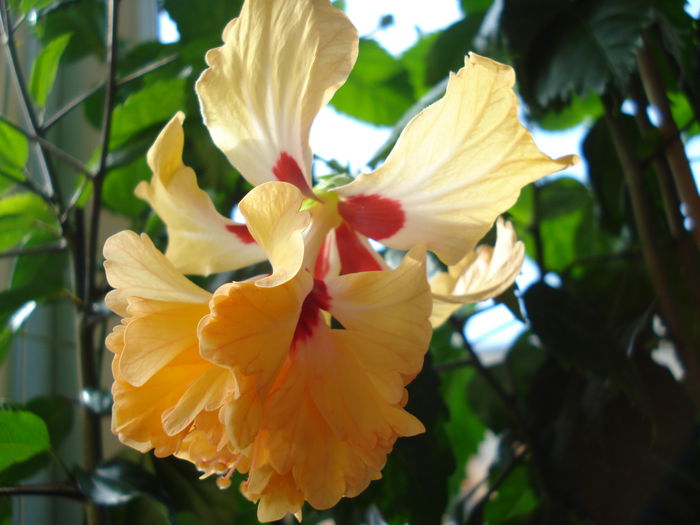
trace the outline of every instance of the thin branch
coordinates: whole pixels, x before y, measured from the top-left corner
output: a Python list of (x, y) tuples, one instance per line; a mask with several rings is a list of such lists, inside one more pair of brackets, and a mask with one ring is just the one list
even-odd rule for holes
[[(11, 23), (8, 12), (6, 0), (0, 0), (0, 15), (2, 19), (0, 25), (1, 35), (15, 87), (19, 95), (21, 109), (33, 135), (40, 137), (41, 132), (36, 115), (34, 111), (25, 79), (19, 64), (19, 60), (11, 28)], [(35, 147), (40, 168), (44, 174), (51, 194), (59, 204), (62, 203), (61, 189), (57, 177), (43, 148), (36, 140)]]
[(60, 218), (61, 223), (65, 222), (70, 214), (77, 205), (79, 201), (88, 184), (90, 183), (92, 179), (88, 177), (83, 177), (82, 181), (81, 181), (79, 186), (76, 190), (67, 204), (65, 209), (63, 213)]
[(80, 161), (63, 150), (45, 139), (41, 136), (34, 133), (13, 122), (0, 114), (0, 121), (6, 124), (22, 134), (30, 140), (38, 143), (42, 148), (65, 164), (78, 172), (90, 177), (94, 174)]
[[(47, 130), (85, 101), (104, 87), (104, 82), (97, 85), (78, 95), (56, 111), (53, 115), (46, 119), (42, 126), (43, 130)], [(178, 55), (171, 55), (146, 65), (126, 76), (116, 82), (117, 88), (125, 85), (132, 81), (142, 77), (177, 60)]]
[[(518, 453), (517, 453), (499, 475), (495, 481), (490, 484), (486, 492), (472, 508), (470, 514), (471, 514), (483, 507), (488, 501), (490, 501), (493, 495), (507, 479), (515, 468), (525, 458), (529, 451), (526, 447)], [(484, 480), (480, 482), (477, 486), (481, 486), (488, 481), (488, 474)]]
[(19, 249), (0, 252), (0, 258), (17, 257), (27, 255), (32, 255), (46, 253), (52, 253), (64, 251), (67, 247), (67, 242), (63, 239), (56, 243), (30, 247)]
[(28, 177), (24, 180), (18, 179), (10, 173), (4, 170), (0, 169), (0, 176), (24, 188), (37, 195), (49, 205), (53, 207), (55, 203), (52, 199), (51, 196), (46, 193), (43, 189), (39, 187), (30, 179)]
[(6, 487), (0, 487), (0, 496), (40, 496), (61, 497), (81, 501), (85, 501), (85, 497), (72, 483), (58, 483), (36, 484), (20, 486)]

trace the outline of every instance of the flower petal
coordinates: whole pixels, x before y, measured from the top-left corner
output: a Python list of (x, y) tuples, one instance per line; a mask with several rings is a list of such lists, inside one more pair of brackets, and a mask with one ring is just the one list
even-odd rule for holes
[(256, 185), (266, 181), (279, 180), (292, 183), (309, 196), (312, 155), (308, 144), (309, 130), (315, 116), (347, 78), (356, 58), (358, 41), (357, 32), (342, 11), (334, 8), (328, 0), (260, 0), (253, 2), (245, 2), (239, 18), (229, 22), (223, 33), (224, 46), (209, 51), (205, 57), (210, 69), (205, 70), (196, 85), (205, 122), (215, 143), (249, 182)]
[(240, 202), (239, 208), (245, 217), (249, 231), (264, 251), (272, 266), (273, 275), (256, 281), (257, 286), (275, 286), (283, 283), (295, 276), (301, 268), (304, 260), (304, 240), (303, 233), (309, 223), (310, 218), (308, 212), (299, 211), (304, 198), (299, 190), (291, 184), (280, 182), (269, 182), (252, 189)]
[(168, 247), (165, 255), (183, 273), (205, 275), (237, 269), (264, 260), (264, 253), (248, 233), (245, 225), (235, 223), (217, 212), (208, 194), (198, 187), (195, 172), (182, 163), (184, 139), (182, 124), (185, 116), (179, 112), (163, 129), (148, 153), (148, 162), (154, 174), (150, 182), (140, 182), (135, 191), (137, 196), (147, 201), (168, 227)]
[(258, 389), (262, 395), (268, 388), (282, 366), (287, 355), (296, 329), (303, 301), (312, 286), (312, 277), (306, 272), (300, 272), (296, 278), (274, 287), (260, 287), (254, 282), (228, 283), (219, 288), (213, 296), (210, 305), (211, 314), (202, 319), (199, 327), (200, 351), (204, 358), (220, 366), (234, 369), (247, 376), (259, 374)]
[(430, 283), (434, 299), (434, 305), (430, 323), (435, 327), (443, 323), (447, 318), (463, 304), (482, 301), (500, 294), (510, 286), (520, 272), (525, 253), (524, 244), (517, 240), (513, 226), (499, 218), (497, 222), (497, 237), (495, 247), (482, 245), (468, 254), (457, 264), (448, 268), (448, 272), (441, 272), (433, 276)]
[(497, 216), (514, 204), (523, 186), (545, 175), (565, 168), (576, 162), (576, 157), (569, 156), (554, 160), (541, 153), (517, 117), (518, 101), (513, 91), (514, 75), (511, 68), (472, 53), (465, 61), (465, 67), (450, 78), (445, 97), (423, 111), (408, 124), (385, 163), (372, 173), (360, 176), (353, 182), (336, 190), (344, 199), (339, 205), (339, 212), (354, 229), (391, 247), (405, 250), (422, 241), (446, 263), (455, 265), (490, 228)]
[(206, 302), (199, 304), (150, 301), (131, 298), (127, 311), (131, 317), (126, 329), (124, 349), (119, 362), (119, 370), (124, 380), (135, 386), (141, 386), (161, 369), (181, 354), (188, 351), (198, 357), (197, 324), (208, 312), (208, 306)]
[(122, 317), (127, 316), (127, 300), (130, 296), (167, 302), (198, 303), (205, 303), (209, 300), (210, 294), (197, 286), (180, 273), (155, 247), (146, 234), (140, 236), (130, 231), (122, 231), (112, 236), (106, 241), (103, 251), (106, 260), (104, 264), (107, 280), (114, 289), (107, 294), (106, 301), (109, 308)]

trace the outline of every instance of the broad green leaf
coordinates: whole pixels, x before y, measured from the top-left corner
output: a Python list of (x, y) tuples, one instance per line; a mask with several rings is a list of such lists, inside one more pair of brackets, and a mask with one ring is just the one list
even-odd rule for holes
[(29, 192), (22, 192), (13, 194), (0, 198), (0, 251), (11, 248), (34, 232), (41, 231), (55, 231), (58, 227), (56, 219), (46, 203), (37, 195)]
[(102, 462), (93, 472), (86, 472), (81, 469), (76, 469), (76, 479), (81, 492), (91, 501), (99, 505), (108, 506), (117, 506), (131, 501), (140, 496), (145, 496), (152, 500), (161, 504), (167, 509), (165, 515), (167, 523), (175, 523), (174, 516), (175, 512), (172, 500), (165, 491), (155, 475), (147, 470), (142, 466), (126, 459), (117, 458)]
[(512, 470), (485, 507), (484, 516), (489, 524), (495, 525), (509, 523), (512, 519), (530, 514), (537, 507), (537, 499), (531, 484), (526, 466), (520, 465)]
[(45, 105), (49, 94), (53, 86), (58, 68), (59, 62), (72, 36), (72, 33), (65, 33), (44, 46), (35, 59), (30, 79), (29, 88), (31, 94), (36, 104), (41, 107)]
[(41, 9), (53, 3), (56, 0), (21, 0), (20, 5), (21, 8), (24, 13), (28, 13), (30, 10), (34, 9), (36, 10)]
[(165, 0), (162, 5), (175, 22), (183, 42), (189, 42), (199, 39), (213, 39), (216, 46), (221, 45), (221, 34), (226, 23), (233, 18), (237, 16), (242, 5), (242, 0), (234, 0), (223, 2), (193, 2), (189, 0)]
[(339, 111), (374, 125), (392, 125), (408, 110), (415, 101), (409, 74), (400, 61), (392, 56), (373, 40), (360, 39), (358, 60), (346, 83), (337, 91), (330, 103)]
[[(124, 103), (116, 107), (113, 114), (110, 149), (118, 148), (134, 138), (141, 132), (148, 131), (170, 119), (179, 110), (184, 109), (185, 101), (184, 89), (186, 80), (182, 78), (174, 78), (160, 81), (149, 85), (128, 97)], [(158, 130), (153, 130), (153, 139)]]
[(435, 33), (422, 35), (414, 45), (402, 53), (399, 59), (402, 65), (405, 67), (409, 74), (415, 97), (419, 98), (423, 95), (430, 89), (431, 85), (426, 79), (426, 70), (431, 66), (428, 57), (434, 44), (440, 33)]
[(28, 140), (24, 135), (1, 120), (0, 121), (0, 169), (7, 176), (0, 179), (0, 184), (4, 184), (8, 177), (21, 181), (26, 178), (22, 170), (27, 161), (29, 152)]
[(462, 9), (465, 14), (478, 13), (484, 12), (492, 6), (492, 0), (460, 0), (460, 5)]
[(128, 217), (134, 218), (144, 212), (148, 208), (148, 204), (134, 195), (134, 190), (137, 184), (141, 181), (149, 179), (151, 173), (146, 162), (145, 156), (141, 156), (130, 164), (109, 171), (104, 181), (103, 190), (103, 199), (106, 206), (112, 210)]
[(48, 449), (50, 445), (48, 431), (44, 422), (40, 417), (30, 412), (19, 410), (0, 410), (0, 471), (15, 463), (25, 460)]
[(562, 130), (571, 128), (583, 122), (592, 122), (599, 118), (603, 113), (603, 108), (599, 98), (595, 93), (590, 93), (587, 97), (583, 98), (576, 95), (572, 95), (571, 100), (565, 107), (552, 109), (541, 115), (531, 114), (530, 116), (535, 119), (540, 127), (547, 130)]
[(63, 61), (72, 62), (91, 54), (102, 61), (105, 53), (105, 39), (104, 35), (105, 17), (105, 3), (97, 0), (72, 0), (74, 1), (52, 2), (49, 8), (39, 11), (37, 21), (32, 27), (40, 42), (45, 46), (67, 32), (74, 34), (63, 53)]
[(426, 81), (427, 85), (434, 85), (448, 76), (450, 71), (456, 71), (464, 66), (464, 57), (469, 51), (474, 49), (473, 41), (481, 26), (483, 19), (483, 14), (473, 14), (456, 22), (438, 34), (436, 40), (427, 56)]
[[(59, 396), (43, 396), (32, 399), (25, 404), (25, 409), (41, 417), (47, 426), (50, 438), (51, 446), (55, 449), (62, 443), (72, 428), (73, 420), (74, 405), (69, 399)], [(45, 451), (26, 460), (14, 464), (0, 472), (0, 486), (6, 486), (15, 484), (35, 474), (50, 465), (53, 458), (49, 452)]]
[(505, 2), (500, 22), (502, 30), (509, 44), (510, 52), (515, 58), (521, 92), (529, 103), (546, 107), (553, 103), (565, 102), (573, 93), (585, 97), (591, 91), (602, 94), (610, 85), (623, 90), (626, 86), (628, 78), (635, 66), (635, 54), (641, 46), (640, 32), (651, 22), (650, 0), (599, 0), (568, 2), (557, 0), (521, 0)]

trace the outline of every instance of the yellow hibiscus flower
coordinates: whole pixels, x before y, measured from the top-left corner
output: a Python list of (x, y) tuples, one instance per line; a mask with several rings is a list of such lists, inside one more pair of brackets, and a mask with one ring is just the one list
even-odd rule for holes
[[(223, 33), (224, 45), (207, 53), (208, 68), (196, 82), (202, 113), (213, 140), (241, 174), (256, 187), (238, 204), (246, 223), (240, 225), (218, 214), (206, 193), (198, 188), (194, 171), (182, 163), (184, 115), (177, 114), (162, 131), (147, 156), (154, 177), (138, 186), (135, 193), (149, 202), (168, 227), (167, 253), (161, 254), (146, 236), (124, 231), (106, 241), (106, 275), (113, 289), (106, 304), (124, 320), (110, 335), (106, 344), (113, 353), (113, 430), (129, 447), (190, 460), (206, 474), (217, 474), (223, 488), (235, 470), (249, 475), (240, 490), (257, 503), (260, 521), (276, 520), (290, 512), (300, 517), (304, 500), (320, 510), (360, 493), (379, 474), (397, 438), (422, 433), (423, 425), (405, 410), (407, 384), (420, 372), (432, 330), (462, 303), (492, 297), (513, 283), (525, 254), (511, 227), (499, 220), (496, 247), (475, 246), (502, 213), (514, 203), (523, 185), (575, 162), (573, 156), (555, 160), (541, 154), (518, 119), (512, 68), (472, 54), (450, 79), (445, 96), (411, 120), (383, 166), (340, 187), (313, 192), (309, 130), (315, 116), (347, 78), (357, 57), (357, 32), (345, 15), (326, 0), (249, 0)], [(226, 284), (211, 293), (194, 285), (182, 274), (208, 274), (241, 268), (267, 258), (272, 265), (272, 274)], [(367, 239), (408, 251), (399, 267), (391, 270)], [(449, 268), (428, 282), (425, 266), (425, 250), (432, 250)]]

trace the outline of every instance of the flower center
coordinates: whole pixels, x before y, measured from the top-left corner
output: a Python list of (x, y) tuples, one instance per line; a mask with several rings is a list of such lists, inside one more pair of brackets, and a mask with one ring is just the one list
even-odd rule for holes
[(314, 284), (312, 289), (303, 302), (299, 318), (292, 341), (292, 347), (296, 343), (308, 339), (311, 335), (314, 329), (321, 321), (321, 310), (328, 311), (331, 299), (327, 292), (326, 284), (321, 280), (315, 279)]

